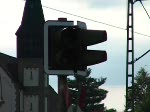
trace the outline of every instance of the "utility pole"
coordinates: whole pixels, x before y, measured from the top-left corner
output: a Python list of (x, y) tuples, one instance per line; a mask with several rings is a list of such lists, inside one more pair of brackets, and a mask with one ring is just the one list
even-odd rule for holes
[[(132, 63), (134, 60), (134, 1), (132, 0), (128, 0), (128, 4), (127, 17), (127, 52), (126, 67), (126, 112), (134, 112), (134, 63)], [(131, 92), (131, 96), (130, 97), (129, 91)]]
[(150, 52), (150, 50), (149, 50), (142, 55), (138, 58), (137, 57), (134, 61), (134, 3), (138, 1), (141, 3), (149, 18), (150, 18), (150, 17), (145, 8), (143, 4), (142, 3), (143, 0), (128, 0), (127, 15), (127, 51), (126, 68), (126, 112), (133, 112), (135, 111), (134, 106), (135, 106), (134, 103), (135, 98), (134, 93), (135, 95), (134, 86), (134, 63), (140, 59), (144, 56), (149, 52)]

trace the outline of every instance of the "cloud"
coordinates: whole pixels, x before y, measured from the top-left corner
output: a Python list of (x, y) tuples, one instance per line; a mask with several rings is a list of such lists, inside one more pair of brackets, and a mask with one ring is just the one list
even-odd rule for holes
[(114, 1), (106, 0), (87, 0), (88, 6), (91, 8), (108, 8), (117, 7), (121, 7), (126, 5), (125, 0), (124, 1), (122, 0), (112, 0)]
[(106, 99), (105, 98), (103, 102), (107, 108), (108, 109), (113, 108), (117, 110), (117, 112), (123, 112), (125, 103), (125, 86), (106, 86), (102, 87), (102, 88), (108, 91), (108, 93)]
[(58, 77), (55, 75), (49, 75), (49, 84), (57, 93), (58, 91)]

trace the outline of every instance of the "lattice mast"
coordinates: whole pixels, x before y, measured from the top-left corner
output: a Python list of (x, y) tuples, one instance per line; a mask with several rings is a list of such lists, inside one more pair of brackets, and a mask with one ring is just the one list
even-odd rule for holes
[[(134, 112), (134, 1), (132, 0), (128, 0), (127, 15), (127, 52), (126, 67), (126, 112)], [(129, 92), (130, 90), (131, 94), (129, 96)]]

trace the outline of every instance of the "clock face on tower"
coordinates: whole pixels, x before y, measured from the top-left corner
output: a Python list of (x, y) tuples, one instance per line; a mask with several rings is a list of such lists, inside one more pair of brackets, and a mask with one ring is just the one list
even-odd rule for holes
[(15, 112), (16, 110), (16, 89), (13, 82), (12, 83), (12, 79), (9, 77), (7, 72), (0, 66), (0, 112)]

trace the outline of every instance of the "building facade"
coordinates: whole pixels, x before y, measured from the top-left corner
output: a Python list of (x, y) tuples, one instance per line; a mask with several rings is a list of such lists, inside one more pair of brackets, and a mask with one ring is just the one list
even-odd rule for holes
[(49, 84), (48, 76), (49, 75), (44, 72), (43, 58), (44, 52), (44, 34), (43, 36), (44, 28), (44, 24), (45, 22), (41, 2), (40, 0), (26, 0), (24, 11), (21, 24), (16, 33), (17, 39), (17, 57), (12, 57), (2, 53), (0, 53), (0, 112), (57, 112), (56, 107), (57, 109), (57, 98), (58, 100), (57, 94), (54, 90)]

